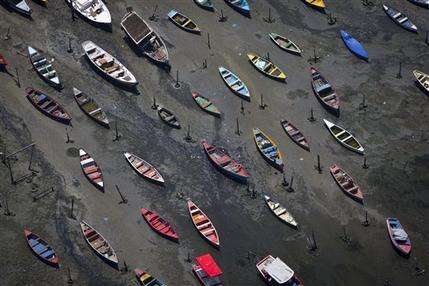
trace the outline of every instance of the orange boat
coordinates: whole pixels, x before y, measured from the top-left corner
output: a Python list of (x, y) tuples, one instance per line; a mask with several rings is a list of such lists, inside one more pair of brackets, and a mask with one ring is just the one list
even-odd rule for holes
[(178, 234), (174, 230), (170, 224), (162, 218), (157, 215), (156, 213), (144, 208), (141, 208), (141, 213), (142, 215), (145, 220), (153, 230), (162, 236), (175, 242), (178, 242), (179, 240)]
[(84, 174), (91, 183), (97, 188), (104, 192), (104, 187), (103, 176), (100, 168), (94, 159), (87, 153), (82, 149), (79, 149), (80, 162), (82, 170)]
[(189, 199), (187, 203), (188, 205), (188, 209), (192, 220), (195, 226), (204, 239), (205, 239), (212, 245), (216, 247), (220, 247), (220, 243), (218, 234), (210, 219), (206, 216), (204, 212), (200, 209)]

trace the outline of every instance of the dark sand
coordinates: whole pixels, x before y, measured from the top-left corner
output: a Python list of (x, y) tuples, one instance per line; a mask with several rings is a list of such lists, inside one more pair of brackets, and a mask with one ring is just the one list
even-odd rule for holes
[[(0, 264), (0, 285), (67, 285), (67, 267), (71, 269), (74, 285), (134, 285), (133, 274), (115, 271), (100, 260), (86, 244), (80, 232), (79, 219), (85, 219), (104, 235), (117, 251), (122, 267), (125, 260), (130, 270), (139, 266), (172, 285), (197, 285), (185, 257), (211, 252), (224, 271), (225, 285), (264, 285), (257, 274), (253, 257), (248, 258), (249, 250), (260, 258), (270, 253), (280, 257), (295, 270), (307, 285), (382, 285), (388, 279), (392, 285), (427, 285), (429, 276), (414, 276), (414, 267), (429, 268), (428, 225), (425, 221), (429, 208), (428, 98), (415, 84), (411, 71), (414, 67), (429, 73), (428, 48), (424, 41), (429, 11), (405, 1), (390, 1), (393, 6), (407, 14), (421, 30), (417, 35), (404, 30), (389, 20), (376, 0), (376, 7), (366, 8), (358, 1), (326, 1), (339, 23), (329, 27), (325, 15), (311, 9), (298, 0), (251, 1), (252, 19), (245, 18), (220, 1), (213, 2), (229, 19), (219, 24), (216, 14), (202, 10), (191, 1), (108, 1), (113, 20), (113, 34), (96, 27), (79, 18), (73, 23), (65, 1), (51, 0), (46, 9), (30, 1), (33, 11), (33, 22), (0, 6), (0, 31), (2, 38), (10, 25), (12, 38), (0, 41), (0, 51), (10, 62), (9, 70), (13, 75), (18, 68), (22, 88), (6, 73), (0, 73), (0, 143), (9, 153), (31, 142), (37, 143), (33, 166), (41, 173), (16, 185), (10, 184), (7, 167), (0, 164), (0, 202), (4, 213), (6, 195), (10, 209), (16, 216), (0, 216), (0, 240), (3, 246)], [(120, 20), (129, 6), (148, 19), (156, 2), (160, 21), (150, 23), (167, 42), (173, 67), (170, 75), (139, 56), (128, 46), (120, 29)], [(83, 56), (80, 43), (88, 38), (119, 58), (140, 80), (139, 94), (131, 93), (113, 85), (98, 75)], [(245, 187), (226, 178), (215, 170), (206, 159), (198, 141), (204, 138), (227, 148), (233, 156), (245, 165), (252, 175), (251, 186), (257, 193), (257, 199), (252, 199)], [(269, 167), (256, 150), (251, 134), (252, 127), (259, 127), (276, 139), (285, 157), (287, 178), (294, 174), (294, 193), (287, 193), (281, 185), (282, 175)], [(341, 100), (341, 117), (337, 120), (322, 108), (311, 91), (308, 59), (313, 55), (313, 47), (322, 58), (315, 66), (335, 85)], [(73, 116), (73, 129), (68, 129), (73, 143), (66, 144), (65, 126), (42, 115), (25, 99), (24, 90), (28, 85), (40, 88), (62, 103)], [(222, 244), (219, 251), (210, 247), (196, 232), (188, 216), (185, 200), (175, 197), (179, 191), (192, 198), (211, 218), (218, 230)], [(112, 142), (115, 133), (97, 125), (79, 110), (72, 96), (72, 86), (91, 94), (107, 112), (111, 121), (119, 121), (120, 141)], [(42, 49), (52, 58), (65, 86), (63, 91), (57, 92), (45, 84), (32, 69), (26, 56), (27, 44)], [(29, 227), (52, 244), (61, 259), (61, 270), (55, 270), (38, 261), (28, 248), (23, 236), (23, 227)], [(337, 122), (355, 134), (367, 150), (369, 169), (362, 169), (363, 157), (346, 150), (335, 141), (323, 126), (323, 117)], [(335, 184), (327, 169), (337, 162), (353, 175), (365, 193), (365, 208), (346, 197)], [(411, 238), (414, 251), (409, 259), (400, 257), (389, 244), (384, 219), (389, 216), (398, 216)], [(139, 207), (151, 208), (173, 223), (181, 238), (179, 245), (163, 239), (149, 229), (139, 214)], [(166, 179), (166, 187), (153, 185), (135, 174), (121, 154), (125, 151), (134, 152), (158, 167)], [(245, 54), (250, 51), (269, 55), (288, 74), (287, 84), (276, 82), (263, 76), (250, 65)], [(104, 173), (106, 190), (104, 194), (94, 188), (82, 174), (75, 148), (84, 147), (97, 161)], [(246, 82), (252, 94), (252, 103), (244, 102), (245, 114), (240, 114), (241, 100), (227, 89), (216, 71), (219, 65), (230, 68)], [(273, 217), (261, 199), (265, 192), (289, 208), (302, 227), (299, 231), (291, 229)], [(167, 20), (166, 15), (174, 7), (195, 20), (204, 32), (201, 36), (186, 33)], [(177, 131), (165, 126), (150, 107), (153, 96), (175, 112), (185, 129)], [(302, 150), (287, 137), (278, 122), (284, 118), (291, 120), (310, 139), (311, 153)], [(369, 63), (359, 60), (346, 49), (339, 36), (341, 27), (362, 41), (370, 55)], [(300, 58), (284, 52), (272, 44), (266, 34), (272, 31), (286, 35), (302, 46), (305, 52)], [(190, 90), (197, 90), (210, 97), (223, 112), (221, 121), (200, 111), (190, 96)], [(15, 176), (25, 174), (29, 152), (18, 156), (13, 165)], [(308, 252), (306, 238), (314, 230), (319, 248), (314, 255)], [(34, 202), (32, 198), (52, 187), (57, 191)], [(348, 246), (340, 239), (344, 225), (352, 241)], [(186, 143), (184, 137), (189, 123), (195, 143)], [(116, 183), (128, 200), (128, 204), (119, 204)], [(319, 175), (315, 168), (317, 153), (321, 156), (323, 173)], [(367, 228), (360, 226), (367, 209), (371, 225)], [(269, 7), (276, 22), (272, 24), (264, 23)], [(366, 94), (368, 109), (359, 110), (362, 94)], [(178, 68), (181, 89), (174, 89), (174, 76)], [(268, 107), (261, 111), (258, 106), (261, 92)], [(307, 120), (311, 106), (317, 119), (313, 124)], [(75, 200), (74, 219), (69, 218), (71, 198)], [(235, 119), (239, 117), (241, 136), (235, 134)], [(403, 62), (401, 79), (396, 78), (399, 60)], [(211, 49), (207, 46), (206, 31), (210, 31)], [(66, 53), (70, 37), (74, 53)], [(207, 59), (208, 69), (202, 69), (203, 59)]]

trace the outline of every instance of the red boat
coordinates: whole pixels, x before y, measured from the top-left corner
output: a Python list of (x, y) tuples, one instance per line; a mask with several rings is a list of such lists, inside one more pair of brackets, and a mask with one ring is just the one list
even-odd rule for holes
[(41, 238), (37, 235), (30, 231), (26, 229), (24, 229), (24, 234), (28, 244), (32, 251), (44, 262), (54, 267), (58, 268), (59, 266), (59, 259), (56, 255), (54, 250)]
[(218, 170), (227, 176), (233, 179), (243, 183), (247, 183), (249, 175), (245, 168), (240, 164), (233, 160), (225, 149), (209, 144), (206, 140), (202, 140), (202, 145), (209, 159), (215, 166)]
[(187, 203), (188, 205), (188, 209), (192, 220), (195, 226), (204, 239), (206, 239), (209, 243), (217, 248), (220, 244), (219, 237), (217, 232), (210, 219), (206, 216), (203, 211), (197, 207), (190, 199)]
[(202, 286), (223, 286), (222, 277), (223, 272), (217, 264), (213, 257), (208, 253), (201, 256), (196, 257), (195, 262), (197, 263), (192, 266), (193, 273), (196, 277)]
[(178, 242), (179, 240), (178, 234), (175, 232), (170, 224), (162, 218), (157, 215), (156, 213), (144, 208), (141, 208), (141, 213), (143, 217), (145, 220), (153, 230), (162, 236), (175, 242)]
[(363, 194), (361, 191), (359, 186), (355, 184), (353, 178), (338, 166), (334, 164), (330, 168), (330, 172), (339, 186), (343, 191), (344, 193), (353, 199), (358, 202), (363, 203)]
[(87, 178), (94, 186), (102, 191), (104, 191), (104, 187), (103, 176), (100, 168), (94, 159), (82, 149), (79, 149), (80, 161), (81, 166), (84, 174)]
[(393, 246), (399, 253), (405, 256), (409, 256), (411, 251), (412, 245), (411, 247), (411, 242), (408, 235), (403, 228), (398, 219), (394, 218), (387, 218), (386, 222), (387, 224), (388, 233)]

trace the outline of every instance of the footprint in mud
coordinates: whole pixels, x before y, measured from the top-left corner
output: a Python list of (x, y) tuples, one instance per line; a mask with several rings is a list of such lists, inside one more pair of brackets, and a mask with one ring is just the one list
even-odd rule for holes
[(78, 149), (74, 147), (71, 147), (67, 149), (66, 152), (67, 156), (72, 157), (78, 157), (79, 155), (79, 151)]

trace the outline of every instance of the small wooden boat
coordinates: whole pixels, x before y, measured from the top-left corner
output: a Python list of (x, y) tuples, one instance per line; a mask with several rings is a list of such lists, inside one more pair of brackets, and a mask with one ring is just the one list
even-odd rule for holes
[(317, 98), (324, 108), (330, 112), (338, 117), (340, 113), (340, 102), (338, 97), (333, 87), (315, 68), (311, 67), (312, 85), (313, 90)]
[(162, 218), (157, 215), (156, 213), (144, 208), (141, 208), (141, 213), (143, 217), (150, 227), (156, 232), (162, 236), (175, 242), (179, 242), (179, 238), (177, 233), (174, 230), (170, 224)]
[(307, 5), (313, 8), (320, 10), (324, 10), (326, 7), (324, 0), (303, 0)]
[(296, 286), (304, 286), (303, 282), (299, 279), (291, 268), (287, 265), (279, 258), (275, 258), (271, 255), (264, 258), (255, 265), (259, 273), (265, 282), (270, 285), (282, 285), (287, 286), (285, 285)]
[(256, 69), (265, 75), (272, 78), (280, 81), (284, 81), (286, 80), (286, 76), (284, 72), (270, 61), (267, 59), (265, 59), (254, 53), (248, 53), (247, 56), (250, 61)]
[(369, 57), (367, 52), (361, 43), (354, 38), (345, 31), (341, 29), (340, 33), (343, 40), (348, 49), (354, 54), (358, 57), (366, 61), (368, 61)]
[(405, 256), (409, 256), (412, 248), (411, 242), (409, 237), (402, 226), (397, 218), (387, 218), (386, 222), (387, 224), (388, 233), (393, 246), (399, 253)]
[(240, 164), (231, 158), (231, 157), (225, 149), (209, 144), (206, 140), (202, 140), (202, 146), (211, 163), (222, 173), (227, 176), (239, 182), (243, 183), (247, 183), (249, 175), (246, 169)]
[(204, 212), (189, 199), (187, 203), (190, 215), (194, 225), (203, 238), (207, 241), (212, 245), (216, 247), (220, 247), (220, 243), (218, 234), (210, 219), (206, 216)]
[(9, 7), (19, 13), (20, 13), (25, 16), (30, 17), (31, 17), (32, 11), (28, 4), (27, 4), (26, 0), (2, 0), (2, 2), (6, 4)]
[(166, 45), (161, 38), (137, 13), (133, 11), (125, 15), (121, 22), (121, 26), (127, 35), (132, 41), (139, 49), (144, 54), (156, 63), (169, 66), (169, 57)]
[(82, 16), (86, 19), (96, 24), (104, 24), (111, 25), (111, 15), (105, 3), (101, 0), (66, 0), (69, 5), (72, 5), (72, 8), (78, 12)]
[(53, 99), (44, 93), (40, 91), (36, 90), (32, 88), (26, 88), (26, 96), (29, 101), (41, 112), (52, 119), (65, 124), (69, 125), (72, 119), (68, 112), (58, 103)]
[(419, 86), (429, 94), (429, 75), (422, 72), (418, 70), (414, 70), (413, 73)]
[(81, 221), (80, 224), (82, 232), (86, 241), (99, 257), (107, 263), (113, 267), (117, 269), (119, 261), (117, 256), (114, 250), (103, 236), (85, 221)]
[(136, 277), (139, 283), (139, 285), (144, 286), (166, 286), (168, 285), (155, 278), (148, 273), (141, 269), (138, 268), (134, 270)]
[(165, 182), (163, 178), (157, 169), (156, 169), (150, 164), (144, 160), (137, 156), (131, 153), (126, 152), (124, 155), (129, 163), (138, 174), (142, 176), (146, 179), (150, 181), (155, 183), (162, 184)]
[(37, 235), (30, 231), (26, 229), (24, 229), (24, 234), (28, 244), (32, 251), (36, 254), (38, 258), (49, 265), (54, 267), (59, 268), (59, 259), (55, 252), (50, 245)]
[(297, 228), (298, 224), (291, 214), (282, 206), (278, 203), (273, 202), (269, 196), (265, 195), (264, 197), (267, 205), (275, 216), (279, 218), (282, 221), (293, 227)]
[(33, 47), (28, 46), (28, 52), (30, 61), (33, 67), (41, 78), (53, 87), (57, 89), (61, 89), (62, 87), (60, 80), (56, 71), (53, 67), (51, 62), (47, 60), (45, 56), (44, 56)]
[(276, 144), (271, 138), (264, 133), (258, 128), (254, 128), (253, 133), (255, 142), (259, 151), (267, 162), (271, 164), (274, 167), (283, 172), (284, 165), (283, 162), (281, 153)]
[(80, 162), (82, 170), (84, 174), (91, 183), (97, 188), (104, 192), (104, 184), (102, 172), (100, 168), (94, 159), (82, 149), (79, 149)]
[(194, 0), (195, 3), (202, 8), (210, 11), (214, 11), (214, 7), (212, 3), (212, 0)]
[(269, 33), (269, 36), (274, 43), (282, 49), (290, 53), (298, 55), (301, 55), (302, 51), (299, 47), (299, 46), (287, 38), (275, 33)]
[(330, 168), (330, 172), (333, 177), (343, 192), (354, 200), (360, 203), (363, 203), (363, 198), (364, 200), (363, 194), (359, 186), (355, 183), (353, 178), (346, 172), (338, 166), (334, 164)]
[(196, 263), (192, 265), (192, 270), (199, 282), (203, 286), (223, 286), (222, 275), (223, 273), (221, 269), (217, 264), (213, 257), (208, 253), (195, 258)]
[(335, 124), (325, 119), (324, 118), (324, 122), (327, 127), (332, 135), (340, 144), (349, 149), (353, 151), (363, 155), (364, 153), (364, 149), (354, 136), (349, 132), (342, 127)]
[(181, 128), (181, 126), (178, 120), (171, 110), (169, 110), (161, 105), (160, 104), (157, 108), (158, 114), (162, 121), (163, 121), (168, 125), (171, 127), (179, 129)]
[(81, 91), (76, 88), (73, 87), (73, 89), (74, 97), (78, 105), (83, 112), (93, 120), (103, 126), (107, 128), (110, 128), (109, 121), (106, 114), (105, 113), (99, 106), (96, 101)]
[(247, 16), (250, 16), (250, 7), (247, 1), (248, 0), (224, 0), (227, 4), (235, 10)]
[(224, 81), (231, 90), (239, 96), (244, 99), (248, 101), (250, 101), (250, 95), (249, 91), (247, 87), (241, 79), (230, 71), (223, 67), (219, 67), (218, 69), (221, 76)]
[(207, 98), (203, 96), (198, 92), (192, 92), (192, 96), (195, 101), (201, 109), (202, 109), (208, 113), (216, 117), (220, 117), (221, 115), (221, 113), (217, 107)]
[(91, 41), (86, 41), (82, 43), (82, 47), (87, 57), (94, 67), (109, 79), (113, 81), (122, 85), (129, 86), (134, 86), (138, 84), (138, 83), (134, 75), (120, 62), (114, 57), (108, 53), (100, 47)]
[(193, 21), (188, 17), (177, 11), (173, 9), (168, 14), (169, 19), (175, 24), (186, 31), (193, 33), (195, 33), (200, 34), (201, 32), (200, 28), (196, 25), (194, 21)]
[(383, 8), (387, 15), (396, 23), (403, 28), (410, 31), (418, 33), (417, 32), (417, 27), (404, 15), (400, 12), (383, 4)]
[(414, 4), (425, 8), (429, 8), (429, 0), (409, 0), (410, 2)]
[(304, 149), (310, 152), (310, 148), (307, 140), (304, 136), (301, 131), (288, 121), (287, 120), (283, 120), (282, 119), (281, 124), (285, 131), (292, 140), (293, 141), (299, 146)]

